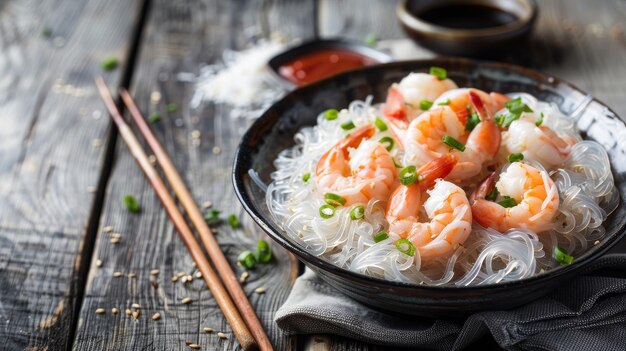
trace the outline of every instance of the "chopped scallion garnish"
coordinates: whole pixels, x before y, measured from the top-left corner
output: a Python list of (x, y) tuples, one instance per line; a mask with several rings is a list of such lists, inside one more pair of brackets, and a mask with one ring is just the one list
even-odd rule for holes
[(255, 268), (257, 264), (257, 260), (255, 256), (251, 251), (247, 250), (244, 251), (239, 254), (238, 259), (238, 260), (241, 265), (248, 269), (253, 269)]
[(118, 60), (117, 58), (112, 56), (112, 57), (105, 58), (101, 63), (101, 65), (102, 69), (106, 71), (110, 71), (114, 69), (118, 66)]
[(535, 121), (535, 124), (538, 128), (543, 123), (544, 115), (543, 113), (540, 113), (540, 118)]
[(345, 198), (339, 195), (331, 193), (327, 193), (324, 195), (324, 199), (327, 204), (335, 207), (339, 206), (343, 206), (345, 204), (346, 200)]
[(533, 110), (524, 103), (522, 101), (521, 97), (517, 97), (519, 98), (509, 100), (505, 102), (505, 106), (509, 111), (510, 112), (516, 114), (520, 114), (524, 112), (533, 112)]
[(308, 182), (308, 181), (310, 178), (311, 174), (309, 173), (305, 173), (302, 177), (303, 182), (306, 182), (304, 183)]
[(450, 101), (452, 100), (448, 99), (442, 102), (438, 103), (439, 106), (445, 106), (450, 104), (452, 102)]
[(395, 242), (395, 244), (396, 248), (401, 252), (409, 256), (413, 256), (415, 254), (415, 250), (416, 250), (414, 246), (409, 240), (405, 239), (400, 239)]
[(521, 161), (524, 159), (524, 155), (521, 153), (512, 153), (514, 154), (510, 154), (508, 157), (509, 162), (516, 162)]
[(463, 152), (465, 150), (465, 146), (460, 142), (454, 138), (448, 135), (444, 135), (442, 139), (442, 142), (447, 145), (458, 150)]
[(397, 161), (395, 158), (396, 157), (392, 157), (393, 162), (395, 167), (398, 168), (403, 168), (403, 166), (399, 163)]
[(205, 220), (209, 226), (215, 226), (220, 224), (222, 220), (219, 217), (221, 211), (217, 210), (211, 210), (210, 212), (205, 215)]
[(433, 103), (433, 102), (426, 100), (421, 100), (419, 106), (420, 106), (420, 110), (424, 111), (428, 110), (432, 107)]
[(494, 201), (497, 199), (498, 195), (498, 191), (496, 187), (494, 187), (485, 197), (485, 199), (490, 201)]
[(517, 205), (517, 201), (515, 199), (508, 196), (504, 196), (503, 200), (499, 201), (498, 204), (503, 207), (508, 208), (514, 207)]
[(123, 198), (123, 202), (124, 204), (127, 208), (129, 212), (134, 213), (139, 213), (141, 209), (141, 207), (139, 203), (134, 196), (130, 195), (125, 195)]
[(365, 210), (364, 206), (359, 205), (355, 207), (350, 211), (350, 218), (353, 220), (357, 220), (363, 218), (365, 214)]
[(339, 111), (335, 109), (327, 109), (324, 114), (326, 119), (326, 120), (330, 121), (335, 120), (338, 118)]
[(237, 216), (234, 214), (230, 214), (228, 217), (228, 221), (231, 227), (231, 228), (235, 229), (240, 227), (240, 223)]
[(568, 254), (565, 250), (558, 246), (555, 246), (553, 253), (553, 258), (562, 265), (568, 265), (572, 263), (574, 258), (574, 257)]
[(319, 209), (320, 216), (325, 219), (327, 219), (333, 217), (335, 213), (335, 208), (332, 206), (327, 204), (323, 204)]
[(498, 115), (494, 117), (495, 121), (498, 125), (502, 126), (504, 121), (504, 115)]
[(350, 121), (345, 122), (340, 125), (340, 127), (344, 130), (350, 130), (354, 128), (355, 128), (355, 124), (350, 120)]
[(480, 122), (480, 118), (478, 114), (476, 113), (472, 113), (468, 118), (466, 122), (465, 129), (467, 131), (472, 131)]
[(394, 146), (394, 142), (393, 138), (389, 137), (390, 136), (385, 136), (380, 139), (379, 142), (384, 145), (386, 144), (385, 149), (386, 147), (387, 151), (391, 151), (391, 150)]
[(374, 242), (377, 243), (386, 239), (390, 237), (389, 236), (387, 232), (383, 230), (375, 234), (373, 237)]
[(272, 251), (270, 245), (264, 240), (260, 240), (257, 245), (257, 257), (259, 261), (263, 263), (267, 263), (271, 261), (272, 257)]
[(177, 110), (178, 109), (176, 104), (172, 103), (166, 105), (167, 112), (173, 113), (171, 112), (176, 112)]
[(161, 116), (162, 115), (158, 112), (153, 112), (148, 118), (148, 122), (151, 124), (155, 123), (160, 120)]
[(373, 34), (369, 34), (365, 39), (365, 44), (371, 47), (375, 47), (377, 44), (378, 40), (377, 36)]
[(410, 165), (401, 170), (399, 174), (400, 183), (403, 185), (408, 186), (412, 184), (416, 181), (418, 180), (419, 175), (418, 175), (416, 167), (414, 165)]
[(430, 74), (436, 77), (440, 80), (443, 80), (447, 78), (447, 72), (444, 68), (438, 67), (432, 66), (434, 67), (430, 67)]
[(377, 128), (378, 128), (380, 132), (384, 132), (384, 131), (388, 130), (387, 124), (381, 119), (378, 117), (377, 116), (374, 123)]

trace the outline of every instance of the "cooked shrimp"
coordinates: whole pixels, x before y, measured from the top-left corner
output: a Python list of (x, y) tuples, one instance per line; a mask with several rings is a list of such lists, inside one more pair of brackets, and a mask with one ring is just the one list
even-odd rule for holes
[(503, 133), (503, 143), (508, 153), (523, 153), (524, 159), (536, 161), (540, 163), (550, 170), (555, 168), (565, 162), (571, 151), (571, 147), (577, 142), (572, 138), (566, 137), (562, 138), (558, 135), (549, 127), (543, 124), (539, 126), (535, 125), (536, 117), (534, 113), (524, 113), (520, 119), (512, 122), (507, 131)]
[[(388, 204), (386, 215), (390, 232), (411, 241), (419, 252), (422, 259), (428, 259), (448, 255), (464, 242), (471, 231), (472, 215), (469, 202), (463, 190), (454, 184), (440, 179), (452, 170), (456, 162), (454, 156), (447, 154), (419, 168), (420, 181), (409, 186), (399, 186), (392, 195)], [(430, 221), (422, 223), (418, 215), (423, 207)], [(425, 189), (430, 197), (422, 203), (422, 193)]]
[(322, 156), (317, 165), (316, 171), (318, 187), (325, 193), (330, 192), (343, 196), (346, 200), (346, 205), (357, 203), (366, 203), (371, 199), (387, 200), (395, 181), (397, 171), (391, 156), (382, 144), (368, 139), (375, 134), (375, 126), (368, 124), (359, 128), (340, 141)]
[[(423, 113), (410, 124), (403, 143), (405, 152), (404, 164), (415, 164), (420, 166), (445, 154), (452, 152), (458, 157), (459, 161), (447, 178), (454, 181), (464, 180), (478, 175), (486, 162), (492, 160), (499, 150), (500, 140), (500, 129), (492, 118), (484, 116), (481, 122), (477, 124), (471, 132), (466, 131), (466, 126), (452, 109), (448, 106), (443, 106)], [(450, 146), (445, 144), (442, 140), (445, 134), (465, 144), (465, 151), (451, 150)]]
[(457, 85), (450, 79), (439, 80), (436, 76), (424, 73), (411, 73), (396, 84), (394, 83), (388, 90), (387, 100), (382, 109), (384, 115), (390, 120), (392, 129), (397, 137), (401, 138), (408, 125), (420, 112), (420, 103), (422, 100), (433, 101), (445, 92), (451, 89), (456, 89)]
[(508, 96), (493, 92), (489, 94), (481, 90), (472, 88), (460, 88), (446, 91), (433, 102), (433, 107), (437, 106), (446, 105), (454, 111), (464, 125), (471, 114), (472, 110), (476, 112), (483, 118), (487, 118), (491, 119), (495, 113), (503, 108), (505, 102), (509, 100)]
[(504, 207), (498, 203), (486, 200), (485, 196), (492, 190), (495, 179), (495, 173), (488, 177), (472, 196), (472, 211), (475, 220), (484, 227), (490, 227), (502, 232), (512, 228), (527, 228), (538, 233), (550, 229), (558, 212), (559, 202), (558, 190), (553, 181), (546, 172), (520, 162), (514, 162), (501, 174), (496, 186), (499, 193), (515, 200), (514, 207)]

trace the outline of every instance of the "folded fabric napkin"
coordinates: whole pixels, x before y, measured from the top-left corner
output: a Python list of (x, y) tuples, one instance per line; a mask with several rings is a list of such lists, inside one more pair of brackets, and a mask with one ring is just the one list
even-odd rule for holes
[(287, 300), (274, 316), (279, 327), (288, 334), (335, 334), (387, 346), (452, 350), (463, 349), (489, 332), (501, 347), (512, 350), (540, 349), (545, 350), (626, 350), (626, 254), (615, 254), (602, 257), (593, 263), (585, 272), (539, 300), (512, 310), (483, 312), (472, 315), (463, 321), (392, 316), (369, 308), (343, 295), (322, 280), (310, 269), (297, 279)]

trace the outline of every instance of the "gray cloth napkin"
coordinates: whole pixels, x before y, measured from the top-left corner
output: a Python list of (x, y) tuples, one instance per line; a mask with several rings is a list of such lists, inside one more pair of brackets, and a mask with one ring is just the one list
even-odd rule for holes
[(472, 315), (465, 320), (432, 320), (416, 317), (397, 317), (373, 310), (341, 294), (324, 282), (309, 269), (297, 279), (287, 300), (275, 315), (275, 320), (280, 328), (288, 334), (335, 334), (386, 346), (450, 350), (463, 349), (489, 332), (501, 347), (512, 350), (626, 350), (626, 254), (615, 254), (602, 257), (593, 263), (585, 273), (573, 279), (543, 298), (513, 310), (483, 312)]

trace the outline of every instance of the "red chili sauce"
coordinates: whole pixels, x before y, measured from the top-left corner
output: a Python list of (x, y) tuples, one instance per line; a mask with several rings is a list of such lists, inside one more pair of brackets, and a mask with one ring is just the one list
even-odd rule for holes
[(379, 62), (371, 58), (352, 51), (327, 49), (304, 54), (305, 55), (279, 67), (279, 74), (285, 78), (299, 86), (305, 85), (329, 76), (348, 70), (378, 63)]

